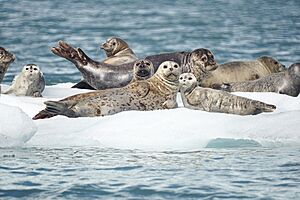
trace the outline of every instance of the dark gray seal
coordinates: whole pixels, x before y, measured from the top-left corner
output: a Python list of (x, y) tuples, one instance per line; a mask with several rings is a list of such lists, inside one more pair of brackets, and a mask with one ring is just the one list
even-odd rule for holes
[[(4, 77), (10, 64), (15, 60), (15, 56), (10, 52), (4, 48), (2, 47), (0, 47), (0, 85), (2, 82)], [(1, 85), (0, 86), (0, 94), (1, 92)]]
[(300, 63), (294, 63), (284, 72), (277, 73), (268, 75), (268, 76), (256, 80), (250, 81), (241, 82), (233, 83), (226, 83), (221, 85), (220, 89), (230, 92), (273, 92), (277, 93), (284, 94), (295, 97), (299, 95), (300, 89)]
[[(88, 57), (80, 48), (74, 49), (73, 47), (62, 41), (59, 41), (58, 46), (51, 49), (53, 53), (61, 57), (65, 58), (73, 63), (82, 74), (84, 79), (88, 84), (81, 82), (73, 87), (80, 88), (90, 88), (90, 86), (95, 89), (102, 89), (122, 87), (130, 83), (133, 77), (133, 72), (134, 62), (120, 65), (116, 66), (110, 65), (100, 62), (95, 61)], [(168, 53), (150, 56), (145, 58), (153, 63), (154, 71), (155, 73), (161, 63), (165, 61), (172, 61), (178, 63), (183, 70), (183, 72), (190, 72), (194, 73), (198, 80), (202, 79), (205, 74), (217, 68), (217, 65), (213, 55), (208, 49), (201, 48), (195, 50), (191, 52), (182, 52)]]

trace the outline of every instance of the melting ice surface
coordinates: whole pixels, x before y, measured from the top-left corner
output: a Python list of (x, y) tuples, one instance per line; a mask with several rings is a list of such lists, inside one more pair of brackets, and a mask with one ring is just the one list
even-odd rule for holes
[(171, 110), (145, 111), (129, 111), (105, 117), (83, 118), (77, 118), (73, 119), (62, 116), (55, 117), (50, 119), (33, 121), (28, 117), (32, 117), (37, 113), (44, 108), (43, 102), (50, 99), (57, 100), (78, 93), (87, 92), (87, 90), (71, 89), (69, 83), (65, 83), (46, 87), (43, 98), (20, 97), (4, 95), (2, 94), (0, 98), (1, 114), (0, 132), (1, 146), (14, 145), (19, 145), (26, 142), (28, 146), (60, 147), (71, 146), (96, 146), (123, 149), (164, 150), (194, 150), (207, 147), (214, 148), (272, 146), (289, 146), (293, 145), (298, 146), (300, 143), (300, 97), (292, 97), (271, 93), (236, 93), (236, 94), (273, 104), (277, 106), (276, 112), (271, 113), (265, 113), (253, 116), (242, 116), (218, 113), (211, 113), (183, 108), (179, 95), (178, 97), (180, 108)]

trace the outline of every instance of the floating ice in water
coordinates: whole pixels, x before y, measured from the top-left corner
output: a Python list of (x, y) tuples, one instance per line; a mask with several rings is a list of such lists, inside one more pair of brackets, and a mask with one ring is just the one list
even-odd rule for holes
[[(276, 112), (270, 113), (265, 113), (253, 116), (242, 116), (218, 113), (211, 113), (183, 108), (180, 101), (180, 108), (171, 110), (145, 111), (128, 111), (105, 117), (83, 118), (79, 118), (71, 119), (63, 116), (59, 116), (49, 119), (33, 121), (38, 128), (37, 132), (26, 144), (30, 146), (84, 146), (82, 145), (127, 149), (160, 150), (195, 150), (206, 147), (213, 148), (276, 146), (281, 146), (300, 145), (300, 97), (292, 97), (271, 93), (236, 93), (236, 94), (273, 104), (277, 106)], [(45, 107), (43, 102), (50, 99), (57, 100), (78, 93), (87, 92), (87, 90), (71, 89), (71, 84), (59, 84), (54, 86), (47, 86), (44, 92), (44, 98), (19, 97), (4, 95), (0, 96), (0, 103), (7, 104), (20, 107), (27, 114), (32, 117)], [(7, 116), (3, 113), (1, 117)]]
[(27, 141), (31, 139), (32, 136), (36, 133), (37, 129), (36, 125), (34, 123), (28, 115), (23, 112), (20, 108), (6, 105), (0, 103), (0, 112), (1, 110), (0, 119), (0, 147), (20, 145)]

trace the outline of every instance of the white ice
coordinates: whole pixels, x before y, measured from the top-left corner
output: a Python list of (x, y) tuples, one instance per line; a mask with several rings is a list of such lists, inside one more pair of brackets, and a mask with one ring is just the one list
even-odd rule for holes
[[(77, 118), (73, 119), (62, 116), (58, 116), (50, 119), (32, 121), (26, 117), (21, 111), (11, 107), (5, 106), (0, 107), (0, 133), (7, 138), (12, 138), (17, 141), (26, 142), (26, 146), (58, 147), (75, 146), (94, 146), (124, 149), (161, 150), (195, 150), (206, 147), (208, 143), (219, 138), (228, 138), (239, 141), (241, 139), (254, 141), (258, 143), (262, 146), (300, 146), (300, 96), (294, 97), (271, 93), (236, 93), (236, 94), (273, 104), (277, 106), (276, 112), (271, 113), (267, 113), (251, 116), (242, 116), (218, 113), (210, 113), (202, 111), (190, 110), (183, 107), (178, 95), (180, 108), (171, 110), (145, 111), (129, 111), (105, 117), (83, 118)], [(18, 107), (24, 111), (28, 116), (32, 117), (45, 107), (43, 102), (47, 100), (57, 100), (78, 93), (87, 92), (87, 90), (71, 89), (71, 83), (66, 83), (53, 86), (47, 86), (43, 94), (44, 98), (19, 97), (6, 95), (2, 94), (0, 98), (1, 105), (8, 105)], [(0, 147), (5, 145), (2, 135), (0, 137)]]

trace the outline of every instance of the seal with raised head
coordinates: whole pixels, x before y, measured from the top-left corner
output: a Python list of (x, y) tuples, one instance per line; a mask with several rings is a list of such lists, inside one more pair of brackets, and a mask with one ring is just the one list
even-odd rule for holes
[[(58, 46), (51, 49), (53, 53), (61, 57), (65, 58), (73, 63), (82, 74), (84, 79), (92, 88), (97, 89), (102, 89), (122, 87), (129, 84), (133, 76), (133, 72), (134, 62), (120, 65), (116, 66), (110, 65), (100, 62), (95, 61), (88, 57), (80, 48), (76, 49), (66, 43), (62, 41), (59, 41)], [(205, 74), (217, 68), (217, 65), (213, 55), (208, 49), (201, 48), (195, 50), (191, 52), (182, 52), (168, 53), (150, 56), (145, 58), (153, 63), (154, 71), (155, 72), (161, 63), (165, 61), (173, 61), (179, 64), (183, 71), (184, 72), (190, 72), (194, 73), (199, 80), (202, 79)], [(78, 88), (86, 88), (80, 83)]]
[(274, 73), (276, 74), (271, 74), (267, 76), (256, 80), (250, 81), (231, 83), (226, 83), (221, 85), (220, 89), (230, 92), (273, 92), (277, 93), (284, 94), (295, 97), (299, 95), (300, 89), (300, 63), (294, 63), (284, 72)]
[(183, 103), (186, 108), (205, 111), (210, 112), (216, 112), (233, 114), (242, 115), (253, 115), (258, 114), (264, 112), (272, 112), (276, 107), (272, 105), (242, 97), (231, 94), (224, 91), (216, 90), (209, 88), (204, 88), (197, 86), (197, 81), (195, 77), (192, 73), (184, 73), (179, 76), (180, 91)]
[(131, 110), (140, 110), (144, 111), (148, 110), (167, 109), (176, 108), (177, 106), (176, 98), (179, 87), (178, 79), (181, 72), (181, 68), (177, 63), (170, 61), (165, 61), (160, 66), (155, 74), (150, 78), (146, 80), (137, 80), (122, 88), (115, 88), (103, 90), (99, 90), (92, 92), (80, 94), (68, 97), (59, 101), (49, 101), (45, 102), (46, 108), (37, 114), (33, 119), (38, 119), (49, 118), (58, 115), (63, 115), (69, 117), (90, 117), (110, 115), (124, 111)]
[(120, 65), (126, 63), (132, 62), (138, 60), (138, 59), (134, 52), (133, 51), (125, 41), (120, 38), (116, 37), (109, 37), (106, 42), (101, 45), (100, 48), (104, 50), (106, 54), (107, 57), (104, 61), (103, 59), (103, 63), (114, 65)]
[(154, 70), (152, 62), (146, 59), (141, 59), (137, 61), (136, 61), (134, 65), (133, 73), (133, 77), (131, 81), (131, 84), (133, 81), (144, 80), (148, 79), (153, 76), (154, 72)]
[(25, 96), (42, 97), (42, 93), (45, 87), (45, 80), (43, 74), (38, 66), (34, 64), (28, 64), (23, 67), (23, 68), (20, 74), (15, 77), (12, 83), (12, 84), (4, 94), (13, 94), (17, 96)]
[[(101, 45), (100, 48), (104, 50), (107, 57), (106, 59), (101, 62), (103, 63), (116, 66), (128, 63), (131, 63), (139, 59), (136, 56), (133, 51), (128, 45), (125, 41), (120, 38), (114, 37), (110, 37), (112, 38), (108, 38), (106, 42)], [(95, 89), (89, 85), (85, 80), (83, 80), (71, 87), (73, 88), (90, 89)]]
[[(1, 47), (0, 48), (0, 84), (1, 84), (5, 75), (10, 64), (15, 60), (15, 56), (7, 50), (5, 48)], [(1, 92), (1, 85), (0, 86), (0, 94)]]
[(207, 74), (203, 79), (199, 81), (202, 87), (210, 87), (214, 88), (215, 85), (219, 85), (224, 83), (235, 82), (239, 82), (253, 80), (258, 79), (265, 76), (273, 73), (277, 73), (285, 70), (285, 66), (277, 61), (277, 60), (271, 57), (267, 56), (262, 56), (255, 60), (249, 61), (239, 61), (229, 62), (224, 64), (220, 64), (217, 69)]

